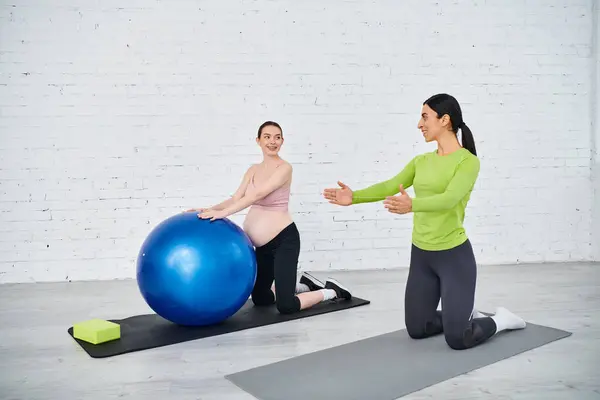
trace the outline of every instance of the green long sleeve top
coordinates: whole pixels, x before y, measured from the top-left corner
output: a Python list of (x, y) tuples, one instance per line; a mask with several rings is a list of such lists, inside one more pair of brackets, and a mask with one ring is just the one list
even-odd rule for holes
[(379, 201), (399, 193), (400, 184), (406, 189), (412, 186), (416, 195), (412, 200), (413, 222), (412, 241), (415, 246), (424, 250), (445, 250), (458, 246), (468, 239), (463, 225), (466, 207), (480, 170), (480, 163), (477, 157), (466, 149), (462, 148), (447, 155), (441, 156), (435, 151), (418, 155), (409, 162), (402, 171), (390, 179), (353, 192), (353, 204)]

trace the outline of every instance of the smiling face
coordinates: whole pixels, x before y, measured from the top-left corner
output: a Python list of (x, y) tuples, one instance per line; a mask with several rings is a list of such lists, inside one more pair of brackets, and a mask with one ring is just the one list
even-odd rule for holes
[(256, 139), (257, 143), (261, 148), (265, 156), (276, 156), (278, 153), (284, 141), (282, 131), (276, 126), (270, 125), (262, 127), (259, 137)]
[(438, 118), (438, 114), (426, 104), (422, 106), (421, 117), (418, 123), (418, 129), (421, 131), (427, 143), (438, 139), (440, 135), (452, 128), (449, 116), (446, 113), (442, 118)]

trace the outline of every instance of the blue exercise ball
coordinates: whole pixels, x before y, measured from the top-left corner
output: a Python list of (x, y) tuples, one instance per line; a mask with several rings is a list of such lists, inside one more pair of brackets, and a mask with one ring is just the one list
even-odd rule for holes
[(199, 219), (196, 212), (186, 212), (168, 218), (153, 229), (143, 243), (139, 252), (137, 262), (137, 281), (140, 292), (150, 308), (163, 318), (179, 325), (194, 326), (203, 326), (222, 322), (238, 311), (249, 298), (256, 280), (257, 269), (255, 253), (251, 242), (245, 233), (239, 226), (227, 219), (222, 219), (214, 221)]

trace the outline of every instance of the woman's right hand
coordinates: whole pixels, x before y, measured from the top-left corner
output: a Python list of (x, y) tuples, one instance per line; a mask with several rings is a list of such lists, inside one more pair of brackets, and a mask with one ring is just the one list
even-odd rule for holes
[(342, 182), (338, 181), (339, 188), (328, 188), (324, 190), (324, 197), (332, 204), (344, 206), (348, 206), (352, 204), (353, 196), (353, 191), (346, 185)]

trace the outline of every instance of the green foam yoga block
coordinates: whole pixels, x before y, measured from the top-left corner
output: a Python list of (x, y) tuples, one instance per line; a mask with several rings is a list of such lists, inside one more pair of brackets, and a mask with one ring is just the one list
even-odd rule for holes
[(73, 325), (73, 337), (93, 344), (98, 344), (118, 339), (120, 338), (120, 325), (108, 321), (96, 319), (80, 322)]

